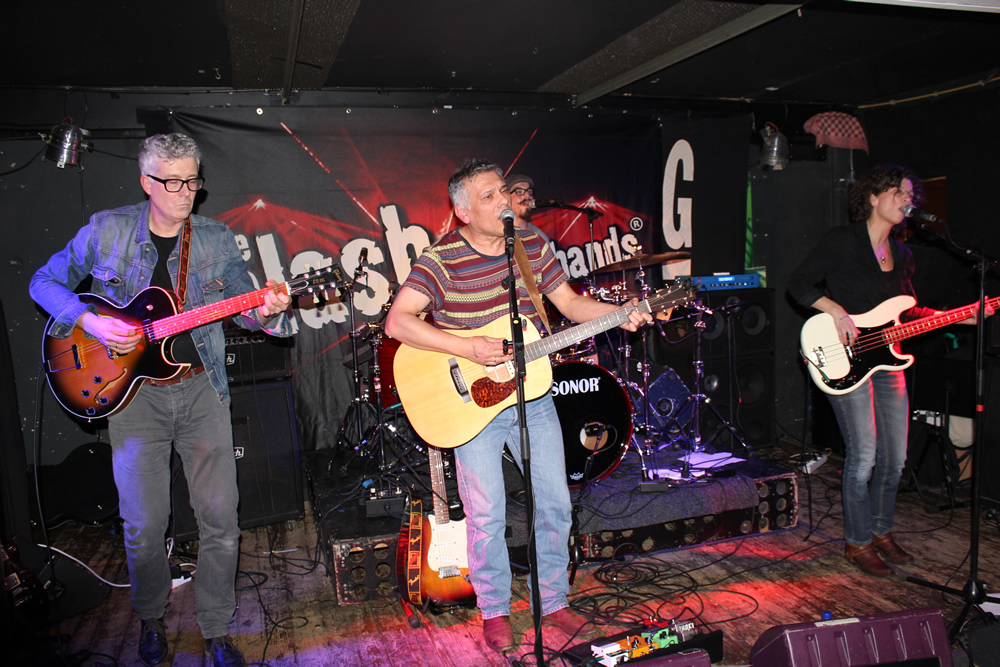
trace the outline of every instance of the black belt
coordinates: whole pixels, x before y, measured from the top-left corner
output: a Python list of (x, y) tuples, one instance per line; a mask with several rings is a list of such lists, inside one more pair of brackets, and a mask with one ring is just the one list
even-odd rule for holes
[(163, 380), (159, 380), (148, 378), (146, 379), (146, 383), (154, 386), (168, 386), (177, 384), (187, 379), (190, 379), (202, 373), (205, 369), (203, 365), (189, 368), (186, 372), (179, 376), (171, 379)]

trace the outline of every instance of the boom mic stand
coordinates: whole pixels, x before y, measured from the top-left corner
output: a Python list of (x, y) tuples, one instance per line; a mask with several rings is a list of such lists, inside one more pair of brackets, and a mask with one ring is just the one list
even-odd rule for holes
[[(987, 269), (997, 266), (997, 260), (988, 257), (982, 252), (963, 247), (952, 239), (950, 233), (943, 234), (921, 222), (918, 226), (934, 235), (944, 239), (953, 247), (965, 255), (976, 259), (979, 284), (979, 307), (976, 325), (976, 402), (975, 437), (972, 448), (973, 463), (971, 497), (971, 519), (969, 561), (969, 577), (964, 587), (960, 590), (933, 583), (912, 575), (906, 577), (907, 581), (960, 597), (965, 603), (959, 615), (954, 621), (949, 633), (949, 641), (955, 641), (972, 607), (987, 601), (1000, 605), (1000, 597), (987, 596), (985, 583), (979, 580), (979, 544), (982, 461), (983, 442), (985, 438), (985, 281)], [(935, 218), (931, 221), (945, 222)]]

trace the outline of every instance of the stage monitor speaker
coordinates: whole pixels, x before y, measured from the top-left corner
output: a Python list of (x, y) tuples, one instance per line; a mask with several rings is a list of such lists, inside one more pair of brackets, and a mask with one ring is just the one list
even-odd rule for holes
[(750, 667), (803, 667), (821, 664), (825, 667), (867, 667), (873, 665), (890, 665), (911, 667), (952, 666), (952, 654), (943, 616), (940, 610), (932, 608), (901, 611), (869, 616), (777, 626), (764, 632), (752, 648), (750, 654)]
[(230, 385), (257, 382), (263, 380), (287, 378), (291, 376), (291, 349), (294, 345), (293, 337), (279, 338), (263, 333), (236, 328), (227, 330), (225, 338), (226, 351), (225, 362)]
[[(718, 358), (705, 360), (702, 391), (724, 420), (734, 427), (747, 444), (753, 447), (770, 444), (774, 441), (775, 401), (775, 361), (773, 352), (763, 352), (758, 354), (738, 356), (732, 359)], [(731, 435), (709, 407), (701, 407), (701, 434), (703, 439), (717, 433), (720, 439), (715, 446), (729, 447)], [(693, 388), (693, 376), (687, 384)]]
[[(237, 477), (240, 497), (239, 523), (241, 530), (288, 520), (299, 520), (304, 514), (300, 449), (295, 416), (291, 381), (284, 380), (263, 382), (231, 387), (234, 454), (237, 459)], [(188, 541), (198, 538), (197, 526), (190, 503), (187, 482), (175, 455), (174, 481), (172, 490), (175, 536), (178, 541)]]

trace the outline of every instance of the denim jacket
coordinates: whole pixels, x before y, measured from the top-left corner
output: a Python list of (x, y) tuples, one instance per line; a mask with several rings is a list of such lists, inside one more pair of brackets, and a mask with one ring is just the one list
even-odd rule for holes
[[(69, 336), (79, 318), (88, 310), (96, 313), (96, 309), (81, 302), (73, 291), (89, 274), (93, 279), (91, 292), (105, 298), (121, 307), (127, 304), (142, 290), (148, 287), (158, 257), (148, 226), (148, 202), (100, 212), (92, 216), (65, 248), (55, 254), (32, 277), (29, 289), (31, 297), (54, 318), (48, 334), (60, 338)], [(192, 227), (186, 311), (255, 290), (233, 234), (223, 222), (191, 214)], [(225, 341), (221, 322), (214, 322), (191, 330), (192, 339), (221, 402), (230, 395), (224, 362)], [(267, 329), (255, 317), (233, 316), (234, 321), (242, 327), (284, 337), (291, 335), (292, 331), (286, 312), (268, 322)], [(166, 262), (175, 287), (179, 262), (179, 250), (175, 248)]]

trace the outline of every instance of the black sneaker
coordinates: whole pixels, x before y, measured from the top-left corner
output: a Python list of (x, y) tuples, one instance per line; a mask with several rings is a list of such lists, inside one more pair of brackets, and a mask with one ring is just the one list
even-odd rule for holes
[(210, 656), (213, 667), (246, 667), (246, 662), (243, 655), (233, 643), (230, 636), (227, 635), (205, 640), (206, 650)]
[(158, 665), (166, 661), (168, 657), (168, 650), (165, 626), (162, 619), (142, 619), (138, 649), (138, 656), (144, 665), (151, 667)]

